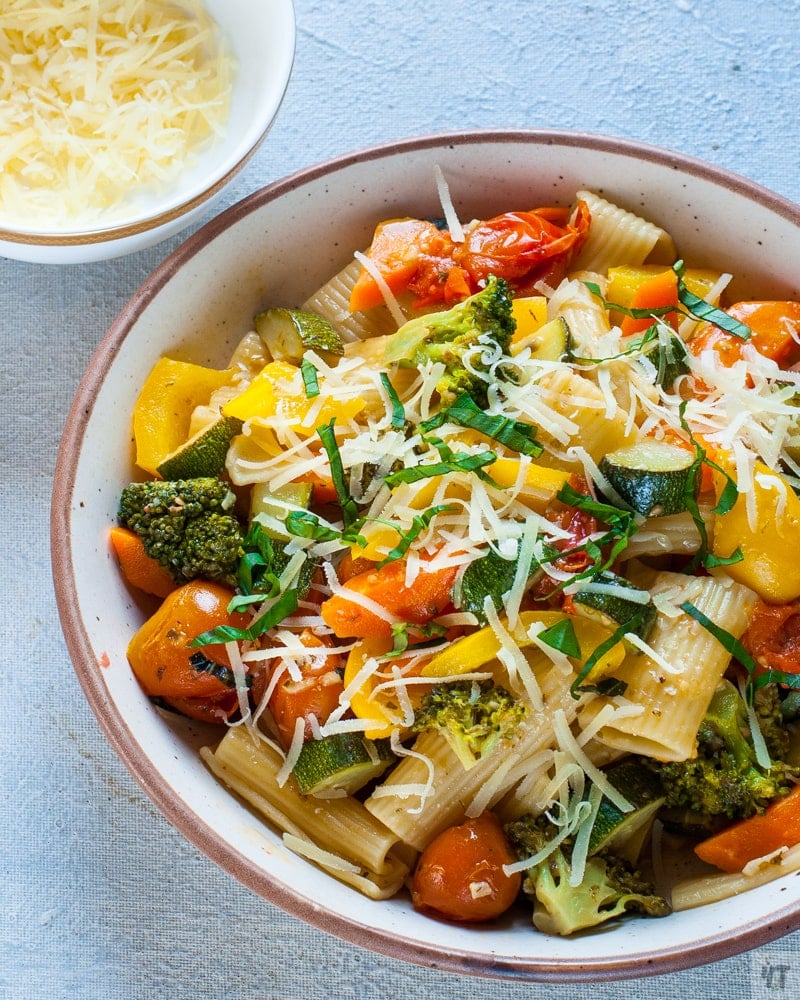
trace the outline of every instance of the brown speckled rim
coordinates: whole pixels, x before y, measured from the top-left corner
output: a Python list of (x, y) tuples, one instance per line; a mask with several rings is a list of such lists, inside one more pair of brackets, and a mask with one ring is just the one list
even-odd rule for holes
[(734, 191), (800, 227), (800, 208), (768, 190), (729, 171), (686, 156), (630, 140), (579, 132), (516, 129), (512, 130), (476, 130), (414, 137), (359, 150), (304, 169), (257, 191), (210, 221), (173, 252), (136, 291), (112, 324), (92, 357), (67, 417), (55, 469), (51, 514), (51, 551), (56, 599), (67, 648), (86, 696), (111, 745), (139, 784), (168, 820), (202, 852), (251, 891), (311, 925), (358, 946), (395, 958), (443, 971), (520, 981), (565, 983), (630, 979), (674, 972), (732, 956), (767, 943), (800, 927), (800, 903), (796, 902), (738, 928), (735, 933), (713, 932), (688, 946), (652, 949), (651, 953), (637, 953), (634, 961), (621, 953), (583, 963), (564, 958), (550, 961), (497, 957), (441, 948), (340, 917), (275, 880), (230, 846), (179, 801), (146, 756), (118, 709), (111, 703), (98, 671), (75, 588), (71, 548), (71, 518), (76, 462), (96, 394), (133, 323), (173, 275), (212, 240), (252, 212), (311, 181), (361, 163), (399, 154), (408, 155), (444, 145), (460, 147), (489, 143), (582, 148), (658, 163)]

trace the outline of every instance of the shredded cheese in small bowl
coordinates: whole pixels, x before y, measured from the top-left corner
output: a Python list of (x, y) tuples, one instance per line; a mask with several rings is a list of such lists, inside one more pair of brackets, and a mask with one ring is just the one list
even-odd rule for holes
[[(116, 235), (120, 229), (136, 231), (169, 221), (222, 185), (253, 150), (238, 148), (239, 130), (252, 128), (247, 116), (269, 116), (255, 132), (262, 139), (281, 100), (291, 64), (291, 55), (263, 73), (263, 83), (253, 84), (249, 52), (238, 58), (254, 3), (237, 2), (226, 5), (210, 0), (17, 0), (5, 0), (0, 11), (0, 239), (32, 244), (39, 233), (49, 243), (82, 241), (75, 234)], [(288, 48), (294, 53), (294, 22), (284, 1), (262, 5), (249, 30), (257, 33), (269, 24), (269, 12), (279, 14)], [(265, 87), (260, 93), (248, 93), (246, 104), (236, 90), (240, 84), (245, 88)], [(262, 102), (272, 85), (276, 97)], [(281, 77), (273, 86), (267, 72)]]

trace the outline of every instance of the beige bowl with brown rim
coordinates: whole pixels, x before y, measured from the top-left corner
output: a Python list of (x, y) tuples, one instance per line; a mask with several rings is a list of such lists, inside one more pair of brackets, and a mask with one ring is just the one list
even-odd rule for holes
[(207, 737), (198, 725), (161, 714), (144, 696), (126, 664), (126, 643), (143, 619), (143, 612), (121, 581), (106, 541), (121, 489), (132, 475), (130, 416), (139, 388), (153, 363), (164, 352), (202, 363), (222, 364), (256, 312), (267, 303), (296, 305), (368, 243), (376, 221), (401, 214), (440, 215), (434, 167), (442, 167), (461, 218), (486, 216), (509, 208), (568, 201), (585, 186), (664, 225), (676, 238), (680, 253), (693, 264), (711, 263), (737, 275), (738, 293), (798, 297), (796, 260), (800, 258), (800, 209), (752, 183), (693, 159), (632, 142), (584, 134), (533, 131), (485, 132), (414, 138), (358, 152), (299, 172), (248, 197), (194, 234), (139, 289), (110, 328), (89, 365), (68, 418), (58, 459), (52, 505), (52, 548), (57, 599), (68, 650), (85, 693), (114, 749), (166, 817), (214, 862), (253, 891), (305, 921), (356, 944), (412, 962), (446, 970), (522, 980), (593, 981), (668, 972), (730, 956), (800, 927), (800, 880), (792, 875), (732, 899), (656, 920), (634, 919), (571, 939), (552, 938), (534, 931), (525, 913), (481, 931), (439, 922), (418, 915), (403, 896), (387, 902), (370, 902), (285, 849), (279, 836), (217, 783), (198, 759), (197, 748)]

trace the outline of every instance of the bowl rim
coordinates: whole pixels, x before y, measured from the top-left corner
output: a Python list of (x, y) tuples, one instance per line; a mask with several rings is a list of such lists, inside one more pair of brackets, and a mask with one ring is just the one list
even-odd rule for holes
[[(8, 228), (0, 223), (0, 241), (21, 246), (46, 247), (63, 247), (86, 246), (133, 237), (157, 229), (194, 212), (212, 200), (241, 172), (263, 143), (271, 129), (286, 96), (296, 55), (297, 31), (294, 0), (275, 0), (283, 5), (282, 15), (287, 33), (286, 43), (280, 59), (275, 61), (279, 71), (276, 77), (278, 84), (273, 99), (261, 107), (264, 124), (234, 162), (197, 193), (175, 203), (169, 207), (143, 215), (131, 221), (104, 226), (58, 230), (32, 230)], [(220, 169), (219, 164), (214, 171), (215, 175)]]
[(110, 701), (99, 671), (73, 586), (74, 568), (71, 551), (71, 510), (76, 467), (69, 457), (78, 453), (94, 404), (96, 390), (119, 352), (132, 323), (178, 270), (215, 238), (255, 210), (316, 179), (358, 163), (453, 144), (517, 143), (577, 147), (647, 159), (746, 195), (800, 228), (800, 206), (735, 172), (685, 154), (634, 140), (583, 131), (513, 128), (475, 129), (417, 135), (360, 148), (302, 168), (257, 190), (213, 218), (178, 246), (140, 285), (114, 319), (88, 363), (67, 416), (55, 463), (50, 512), (50, 547), (56, 603), (67, 650), (83, 691), (109, 743), (136, 781), (170, 823), (200, 851), (249, 890), (306, 923), (339, 938), (382, 955), (438, 970), (491, 978), (560, 983), (633, 979), (675, 972), (730, 957), (765, 944), (800, 927), (800, 904), (783, 906), (765, 918), (755, 918), (731, 932), (712, 931), (690, 947), (683, 944), (638, 955), (635, 963), (620, 954), (584, 961), (561, 958), (544, 961), (519, 955), (509, 958), (454, 949), (444, 953), (438, 946), (355, 922), (331, 912), (273, 879), (230, 845), (223, 842), (203, 820), (176, 798), (158, 771), (141, 758), (140, 747), (124, 718)]

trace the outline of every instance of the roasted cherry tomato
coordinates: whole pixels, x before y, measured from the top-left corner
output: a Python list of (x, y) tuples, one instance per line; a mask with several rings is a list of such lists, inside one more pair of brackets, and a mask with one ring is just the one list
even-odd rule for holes
[(789, 604), (773, 605), (760, 601), (754, 607), (749, 624), (741, 639), (742, 644), (756, 662), (761, 670), (772, 669), (794, 674), (800, 673), (800, 603), (796, 602)]
[[(310, 718), (314, 717), (322, 725), (338, 705), (343, 688), (342, 673), (344, 665), (344, 656), (335, 652), (335, 645), (327, 635), (320, 636), (306, 628), (298, 637), (303, 646), (308, 648), (308, 655), (295, 660), (301, 676), (300, 680), (294, 679), (282, 664), (277, 668), (285, 671), (271, 694), (268, 705), (284, 748), (288, 749), (293, 739), (297, 718), (305, 719), (304, 738), (309, 739), (312, 734)], [(254, 683), (253, 697), (257, 702), (259, 693)]]
[[(222, 624), (245, 628), (249, 623), (249, 616), (241, 613), (228, 614), (227, 607), (234, 593), (222, 585), (196, 579), (180, 587), (167, 596), (153, 616), (144, 623), (128, 645), (128, 657), (135, 675), (148, 696), (158, 698), (185, 714), (205, 721), (222, 722), (236, 710), (238, 701), (229, 679), (225, 677), (226, 670), (230, 670), (230, 662), (223, 643), (196, 648), (190, 645), (198, 635)], [(207, 669), (209, 664), (217, 669)]]
[(460, 922), (483, 922), (498, 918), (514, 903), (522, 886), (519, 872), (508, 876), (502, 867), (517, 861), (496, 816), (486, 811), (478, 817), (447, 829), (437, 836), (421, 854), (413, 877), (412, 900), (415, 908), (430, 915)]

